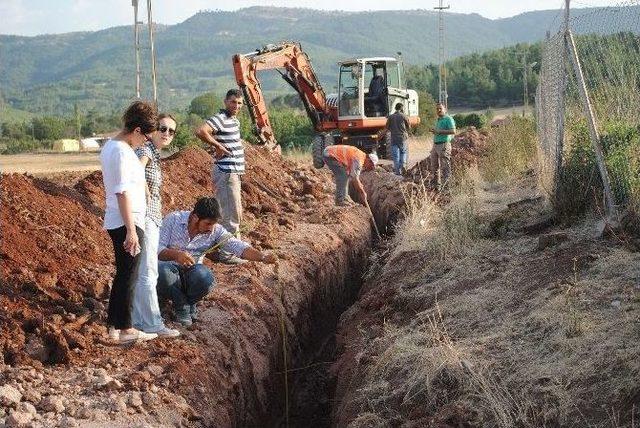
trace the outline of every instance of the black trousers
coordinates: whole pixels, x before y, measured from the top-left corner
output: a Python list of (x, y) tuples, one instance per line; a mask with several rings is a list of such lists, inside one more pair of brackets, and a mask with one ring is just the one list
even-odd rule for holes
[(108, 313), (107, 324), (118, 329), (127, 329), (131, 327), (131, 315), (132, 299), (137, 277), (137, 273), (140, 260), (140, 256), (144, 250), (144, 231), (140, 228), (136, 226), (136, 230), (140, 244), (141, 252), (134, 257), (126, 251), (123, 246), (126, 238), (127, 231), (125, 226), (107, 230), (110, 236), (114, 247), (116, 271), (111, 290), (108, 308)]

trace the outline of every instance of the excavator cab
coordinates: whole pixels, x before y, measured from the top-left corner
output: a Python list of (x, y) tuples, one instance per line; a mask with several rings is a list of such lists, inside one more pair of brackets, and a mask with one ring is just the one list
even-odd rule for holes
[(399, 59), (388, 57), (374, 57), (347, 60), (339, 63), (339, 70), (338, 95), (329, 95), (328, 99), (337, 98), (338, 114), (338, 132), (334, 132), (334, 139), (340, 143), (356, 145), (367, 151), (382, 149), (383, 157), (386, 153), (386, 141), (379, 141), (375, 134), (385, 127), (387, 116), (395, 111), (396, 104), (401, 103), (404, 107), (404, 113), (408, 115), (413, 125), (418, 123), (418, 97), (415, 91), (406, 89), (404, 77), (403, 63)]
[(365, 58), (345, 61), (340, 63), (338, 103), (339, 109), (339, 119), (362, 119), (386, 117), (394, 111), (395, 105), (399, 102), (405, 105), (404, 112), (410, 116), (418, 116), (417, 94), (413, 91), (407, 91), (404, 80), (403, 63), (395, 58)]

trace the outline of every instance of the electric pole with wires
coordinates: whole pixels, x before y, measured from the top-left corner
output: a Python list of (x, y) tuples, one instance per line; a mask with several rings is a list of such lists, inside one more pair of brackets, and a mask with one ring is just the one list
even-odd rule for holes
[(439, 25), (439, 67), (438, 90), (438, 98), (440, 103), (447, 107), (447, 103), (448, 95), (447, 91), (446, 70), (445, 61), (446, 63), (445, 46), (445, 37), (444, 16), (443, 11), (450, 8), (450, 5), (444, 6), (443, 4), (443, 0), (439, 0), (439, 6), (433, 8), (438, 10), (439, 15), (438, 19)]
[[(132, 5), (134, 9), (134, 44), (136, 67), (135, 76), (136, 98), (141, 98), (141, 86), (140, 81), (141, 77), (140, 54), (141, 47), (140, 38), (140, 26), (145, 23), (139, 20), (138, 7), (139, 0), (132, 0)], [(153, 100), (157, 105), (157, 90), (156, 67), (156, 60), (154, 44), (152, 9), (151, 0), (147, 0), (148, 31), (149, 33), (149, 47), (151, 59), (151, 79), (153, 95)]]

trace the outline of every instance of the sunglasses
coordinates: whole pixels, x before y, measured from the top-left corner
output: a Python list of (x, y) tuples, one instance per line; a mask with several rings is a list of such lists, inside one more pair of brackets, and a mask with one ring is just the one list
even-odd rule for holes
[(174, 136), (176, 132), (176, 130), (163, 125), (158, 128), (158, 130), (160, 133), (164, 133), (168, 131), (170, 136)]

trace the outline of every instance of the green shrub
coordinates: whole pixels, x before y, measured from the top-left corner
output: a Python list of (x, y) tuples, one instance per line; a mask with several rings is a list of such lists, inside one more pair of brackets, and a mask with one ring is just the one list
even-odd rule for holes
[(466, 123), (466, 115), (459, 113), (452, 116), (456, 125), (456, 128), (462, 128), (467, 126)]
[(478, 129), (484, 128), (488, 122), (486, 114), (480, 115), (476, 113), (465, 114), (460, 113), (453, 115), (453, 117), (457, 128), (461, 128), (468, 127), (472, 126)]
[(625, 123), (613, 122), (614, 123), (605, 124), (601, 138), (601, 143), (603, 148), (605, 159), (605, 163), (610, 178), (613, 196), (616, 204), (624, 204), (628, 203), (631, 196), (635, 189), (639, 189), (639, 180), (638, 176), (640, 172), (638, 167), (640, 144), (640, 134), (637, 127)]
[(475, 113), (471, 113), (465, 117), (465, 126), (470, 127), (468, 126), (472, 126), (478, 129), (479, 129), (483, 128), (486, 124), (486, 118), (483, 116), (479, 115)]
[(556, 211), (562, 220), (571, 220), (583, 214), (590, 208), (594, 206), (594, 202), (600, 198), (602, 186), (594, 152), (591, 143), (588, 129), (583, 121), (569, 126), (567, 136), (563, 163), (558, 180), (554, 203)]
[(36, 140), (30, 137), (26, 137), (18, 139), (6, 137), (0, 137), (0, 154), (6, 155), (7, 154), (15, 154), (29, 152), (33, 152), (39, 150), (48, 150), (52, 148), (53, 144), (53, 140)]

